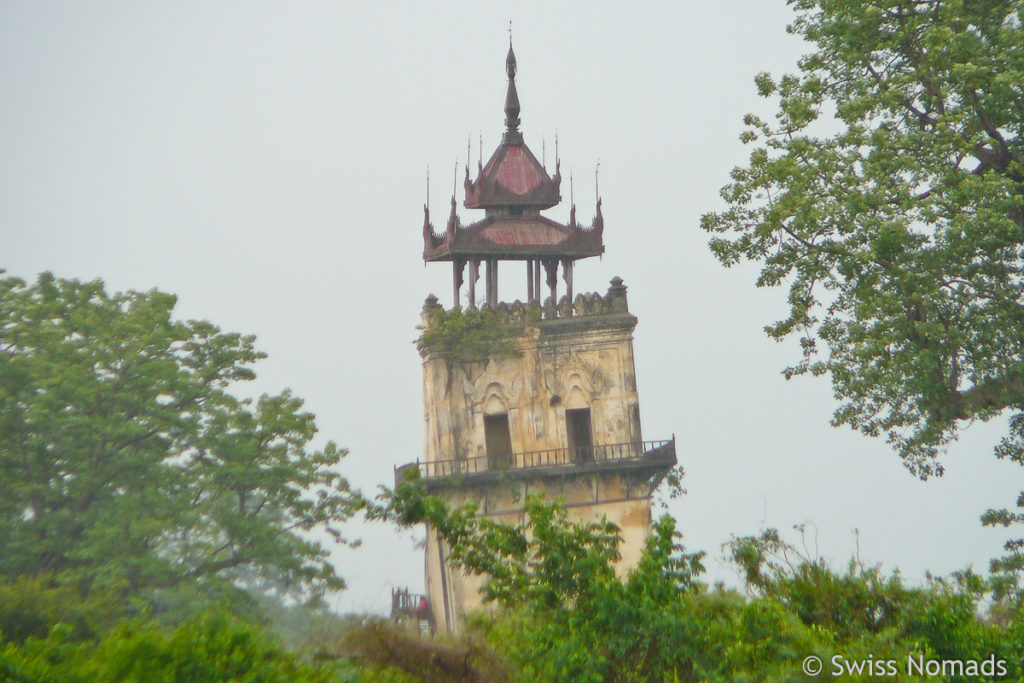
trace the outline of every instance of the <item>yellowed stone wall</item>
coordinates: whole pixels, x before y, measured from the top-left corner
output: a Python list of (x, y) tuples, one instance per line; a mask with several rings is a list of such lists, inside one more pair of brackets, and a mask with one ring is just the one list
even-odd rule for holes
[[(642, 442), (632, 343), (636, 319), (625, 311), (544, 321), (526, 327), (516, 343), (519, 354), (475, 363), (450, 363), (423, 350), (425, 447), (423, 460), (427, 463), (459, 459), (458, 472), (486, 470), (484, 415), (507, 412), (518, 477), (514, 480), (475, 486), (464, 483), (443, 490), (454, 505), (470, 500), (478, 504), (482, 514), (513, 525), (522, 523), (525, 496), (543, 489), (547, 500), (561, 498), (573, 517), (588, 521), (605, 517), (622, 528), (621, 560), (616, 570), (623, 575), (636, 564), (652, 527), (649, 480), (634, 480), (614, 471), (588, 471), (555, 480), (542, 476), (522, 476), (537, 451), (567, 448), (565, 410), (589, 407), (594, 446)], [(429, 528), (426, 549), (427, 592), (437, 625), (457, 630), (463, 614), (481, 607), (481, 577), (467, 576), (446, 566), (447, 549)], [(428, 465), (426, 474), (443, 472)]]
[[(428, 533), (426, 549), (427, 565), (426, 569), (428, 597), (434, 613), (435, 623), (452, 625), (455, 631), (466, 614), (485, 607), (479, 590), (485, 582), (485, 577), (469, 575), (441, 564), (441, 552), (447, 557), (448, 550), (431, 529)], [(617, 574), (622, 577), (638, 563), (646, 540), (651, 531), (652, 519), (650, 497), (645, 496), (632, 499), (573, 503), (566, 499), (566, 506), (571, 518), (581, 521), (596, 521), (604, 517), (622, 529), (622, 542), (619, 547), (621, 558), (616, 567)], [(525, 522), (524, 513), (520, 509), (503, 514), (487, 514), (493, 519), (514, 526)], [(448, 598), (447, 611), (444, 604), (446, 594)]]
[(549, 321), (528, 328), (517, 342), (521, 355), (473, 363), (449, 363), (428, 353), (423, 360), (425, 447), (425, 462), (485, 456), (484, 415), (508, 412), (513, 451), (519, 453), (567, 447), (565, 409), (590, 407), (594, 444), (612, 444), (642, 441), (632, 346), (632, 330), (637, 320), (627, 313)]

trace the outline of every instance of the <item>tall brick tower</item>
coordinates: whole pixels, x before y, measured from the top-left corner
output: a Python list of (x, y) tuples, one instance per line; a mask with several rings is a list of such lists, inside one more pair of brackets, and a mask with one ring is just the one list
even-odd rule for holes
[[(488, 307), (503, 324), (508, 338), (501, 351), (474, 357), (454, 358), (429, 344), (422, 344), (425, 440), (423, 458), (397, 469), (396, 478), (417, 467), (429, 491), (446, 496), (453, 504), (474, 500), (483, 515), (514, 525), (523, 521), (526, 494), (543, 490), (549, 499), (561, 497), (570, 513), (584, 520), (605, 516), (622, 529), (620, 572), (635, 566), (651, 528), (651, 494), (676, 461), (675, 440), (643, 441), (631, 337), (638, 320), (629, 313), (625, 285), (616, 276), (605, 294), (573, 294), (573, 266), (576, 260), (604, 253), (601, 199), (591, 226), (578, 225), (572, 205), (568, 226), (540, 214), (561, 202), (558, 160), (552, 177), (525, 144), (520, 130), (515, 56), (510, 45), (506, 61), (508, 84), (505, 106), (505, 131), (500, 144), (472, 181), (467, 167), (464, 207), (486, 212), (479, 221), (463, 226), (453, 196), (445, 233), (435, 232), (426, 207), (423, 229), (424, 259), (428, 262), (450, 261), (453, 265), (453, 308), (460, 308), (461, 286), (468, 280), (468, 308)], [(428, 527), (426, 551), (426, 591), (435, 624), (447, 631), (459, 630), (461, 615), (480, 606), (480, 577), (467, 576), (448, 566), (446, 544)], [(527, 302), (501, 303), (498, 296), (498, 264), (516, 261), (526, 264)], [(431, 295), (424, 306), (424, 325), (429, 329), (441, 304)], [(485, 287), (479, 302), (476, 285), (483, 269)], [(559, 269), (566, 293), (558, 298)], [(542, 295), (542, 274), (549, 295)]]

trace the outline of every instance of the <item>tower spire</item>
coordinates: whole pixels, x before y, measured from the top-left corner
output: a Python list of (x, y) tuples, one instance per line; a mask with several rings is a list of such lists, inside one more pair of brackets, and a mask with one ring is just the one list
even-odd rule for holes
[(510, 44), (506, 59), (506, 71), (508, 78), (508, 84), (504, 110), (506, 115), (506, 137), (510, 134), (518, 134), (518, 127), (520, 123), (520, 105), (515, 83), (515, 78), (517, 67), (516, 60), (511, 43), (511, 35), (510, 37)]

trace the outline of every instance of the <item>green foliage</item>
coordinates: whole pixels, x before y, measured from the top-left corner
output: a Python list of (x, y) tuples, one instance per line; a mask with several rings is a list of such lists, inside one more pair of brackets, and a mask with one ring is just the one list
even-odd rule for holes
[(115, 625), (124, 615), (124, 607), (119, 598), (96, 590), (84, 598), (73, 586), (56, 584), (49, 575), (34, 577), (18, 577), (9, 583), (0, 583), (0, 639), (19, 645), (29, 638), (41, 639), (46, 637), (54, 626), (62, 624), (71, 639), (80, 640), (96, 637)]
[(476, 506), (470, 503), (450, 510), (444, 500), (436, 496), (424, 496), (420, 481), (414, 478), (400, 483), (391, 499), (388, 514), (400, 524), (409, 525), (426, 522), (450, 543), (449, 563), (471, 573), (491, 575), (483, 597), (505, 604), (516, 604), (525, 594), (530, 596), (529, 603), (554, 609), (586, 598), (600, 582), (614, 581), (613, 561), (618, 560), (619, 528), (606, 520), (584, 523), (569, 520), (565, 509), (558, 505), (545, 505), (539, 496), (529, 495), (524, 503), (528, 524), (521, 527), (512, 527), (478, 515)]
[(343, 640), (343, 647), (358, 656), (368, 665), (365, 670), (363, 680), (400, 682), (419, 681), (442, 683), (449, 681), (463, 681), (467, 683), (503, 683), (512, 679), (508, 663), (480, 638), (473, 634), (455, 637), (424, 638), (419, 632), (378, 619), (373, 619), (364, 625), (350, 630)]
[[(733, 540), (729, 552), (746, 577), (751, 597), (701, 584), (703, 553), (687, 553), (680, 544), (674, 521), (666, 515), (656, 523), (638, 564), (623, 581), (614, 572), (618, 540), (616, 530), (605, 522), (574, 522), (560, 505), (529, 499), (525, 523), (511, 528), (477, 516), (471, 505), (449, 510), (443, 500), (425, 494), (415, 478), (398, 485), (387, 512), (404, 525), (427, 521), (445, 540), (459, 567), (488, 576), (487, 594), (500, 608), (473, 618), (468, 625), (470, 635), (479, 634), (512, 665), (517, 681), (806, 681), (800, 665), (806, 655), (818, 655), (832, 673), (836, 654), (855, 667), (877, 659), (897, 661), (903, 674), (908, 654), (937, 659), (983, 660), (993, 655), (1006, 662), (1009, 680), (1022, 676), (1024, 610), (1010, 606), (1003, 624), (988, 623), (978, 617), (990, 586), (969, 572), (921, 587), (907, 586), (897, 574), (887, 576), (852, 561), (845, 573), (836, 573), (823, 562), (801, 555), (774, 531)], [(848, 680), (873, 680), (870, 672), (843, 673)], [(384, 654), (373, 661), (397, 665), (399, 657)], [(928, 680), (901, 674), (900, 680)]]
[(804, 556), (782, 541), (776, 529), (769, 529), (760, 536), (734, 539), (730, 545), (730, 557), (742, 570), (748, 587), (781, 603), (804, 623), (816, 625), (844, 638), (867, 633), (879, 633), (896, 625), (901, 619), (900, 608), (909, 598), (912, 591), (906, 588), (898, 575), (882, 576), (877, 567), (864, 567), (852, 561), (844, 574), (837, 574), (822, 560)]
[(97, 640), (81, 640), (74, 638), (69, 628), (59, 624), (43, 639), (31, 638), (20, 645), (0, 642), (0, 678), (6, 681), (28, 682), (105, 683), (153, 683), (191, 681), (196, 683), (230, 681), (257, 683), (314, 683), (340, 680), (344, 669), (304, 664), (272, 641), (257, 627), (237, 621), (223, 613), (207, 613), (186, 621), (171, 632), (166, 632), (151, 623), (137, 620), (127, 621)]
[(235, 383), (254, 378), (252, 364), (261, 357), (252, 337), (222, 332), (208, 322), (173, 320), (174, 297), (157, 291), (107, 294), (101, 282), (64, 281), (44, 273), (33, 286), (13, 278), (0, 278), (0, 549), (0, 578), (46, 575), (53, 584), (70, 586), (86, 597), (96, 593), (160, 606), (206, 595), (208, 604), (239, 594), (234, 586), (267, 586), (307, 597), (344, 585), (327, 560), (327, 551), (304, 532), (322, 528), (342, 540), (336, 526), (362, 504), (336, 469), (345, 452), (329, 442), (321, 451), (308, 448), (316, 430), (313, 416), (301, 410), (302, 402), (287, 391), (252, 402), (235, 398), (229, 391)]
[(349, 631), (363, 625), (367, 619), (366, 615), (352, 613), (340, 615), (321, 605), (313, 606), (304, 604), (286, 603), (274, 595), (257, 594), (259, 621), (264, 624), (267, 631), (280, 641), (286, 649), (308, 660), (327, 660), (347, 657), (347, 652), (341, 644)]
[(427, 320), (417, 341), (418, 346), (422, 349), (427, 349), (450, 362), (481, 362), (493, 357), (511, 356), (517, 352), (513, 339), (519, 334), (516, 328), (508, 323), (497, 313), (487, 308), (462, 310), (457, 308), (447, 311), (440, 307), (427, 308)]
[[(815, 46), (799, 63), (799, 72), (777, 78), (761, 73), (755, 81), (760, 95), (777, 99), (779, 109), (772, 123), (747, 115), (742, 140), (753, 147), (748, 165), (732, 170), (732, 182), (721, 190), (729, 208), (703, 217), (713, 253), (727, 266), (747, 258), (762, 265), (758, 286), (789, 286), (789, 316), (765, 328), (775, 338), (799, 335), (805, 356), (785, 374), (828, 374), (840, 404), (833, 421), (890, 440), (910, 470), (923, 478), (943, 471), (936, 457), (967, 423), (1009, 411), (1013, 416), (1010, 432), (996, 454), (1024, 463), (1024, 117), (1024, 9), (1018, 0), (920, 2), (909, 0), (789, 0), (799, 13), (790, 29)], [(1021, 570), (1020, 541), (1012, 541), (1003, 569)], [(987, 524), (1021, 522), (1021, 515), (995, 510), (984, 518)]]

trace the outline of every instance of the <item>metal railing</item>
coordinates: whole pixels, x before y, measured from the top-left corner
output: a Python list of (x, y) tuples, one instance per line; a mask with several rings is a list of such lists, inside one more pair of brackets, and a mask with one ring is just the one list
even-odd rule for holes
[(424, 479), (434, 479), (444, 477), (492, 472), (560, 467), (564, 466), (639, 460), (670, 444), (674, 447), (675, 437), (670, 440), (629, 442), (573, 448), (559, 448), (509, 453), (502, 456), (488, 455), (424, 462), (417, 459), (415, 463)]
[(392, 597), (391, 618), (397, 618), (403, 615), (410, 615), (425, 618), (429, 610), (429, 605), (427, 597), (421, 594), (414, 594), (410, 593), (408, 588), (392, 588)]

